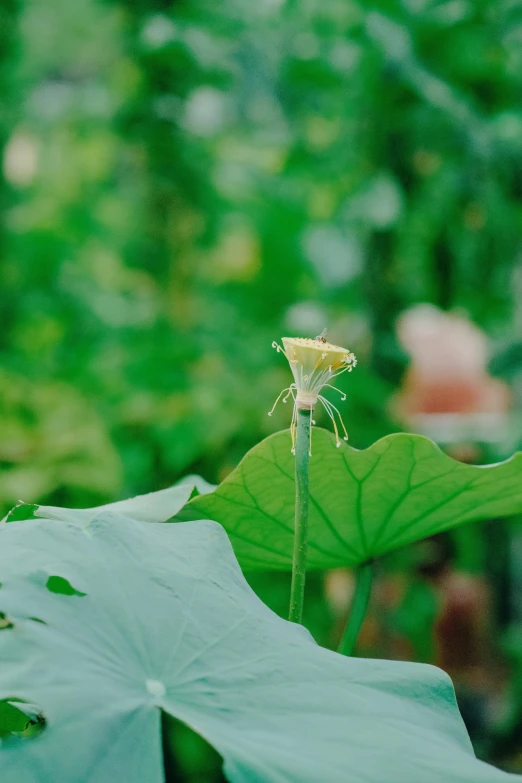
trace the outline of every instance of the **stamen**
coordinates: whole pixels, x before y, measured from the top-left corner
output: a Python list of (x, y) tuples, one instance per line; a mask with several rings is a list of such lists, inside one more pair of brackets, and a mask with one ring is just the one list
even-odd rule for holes
[[(319, 397), (323, 404), (334, 424), (334, 428), (337, 435), (337, 429), (335, 424), (335, 420), (334, 411), (338, 417), (344, 433), (343, 440), (348, 441), (349, 437), (341, 415), (339, 411), (335, 405), (321, 396)], [(337, 447), (340, 447), (340, 442), (336, 443)]]
[(343, 420), (340, 412), (334, 404), (329, 401), (328, 402), (330, 406), (337, 414), (342, 427), (344, 432), (344, 440), (347, 441), (349, 440), (348, 434)]
[(324, 387), (328, 387), (336, 391), (341, 394), (341, 400), (344, 401), (347, 399), (347, 395), (341, 390), (334, 386), (330, 384), (324, 384)]
[(327, 354), (323, 352), (323, 353), (318, 356), (317, 360), (313, 369), (314, 373), (319, 367), (324, 359), (325, 357), (326, 359)]
[(318, 399), (321, 401), (329, 417), (331, 418), (334, 429), (334, 431), (336, 438), (336, 447), (339, 448), (341, 444), (340, 437), (339, 439), (339, 434), (335, 418), (330, 408), (330, 404), (324, 397), (320, 395)]
[(272, 341), (272, 347), (275, 348), (277, 353), (282, 353), (288, 361), (290, 361), (286, 352), (283, 347), (279, 345), (276, 341)]
[(293, 389), (295, 385), (296, 384), (291, 384), (289, 388), (288, 386), (288, 392), (286, 396), (283, 400), (283, 403), (286, 403), (291, 394), (293, 398)]
[(350, 366), (346, 365), (339, 370), (338, 371), (331, 374), (330, 379), (331, 379), (348, 371), (349, 373), (353, 367), (348, 367)]
[[(283, 389), (278, 396), (272, 408), (268, 414), (268, 416), (272, 416), (273, 413), (279, 401), (283, 395), (284, 394), (290, 390), (291, 390), (291, 387), (286, 387), (288, 388)], [(286, 401), (287, 397), (284, 401), (285, 403)]]

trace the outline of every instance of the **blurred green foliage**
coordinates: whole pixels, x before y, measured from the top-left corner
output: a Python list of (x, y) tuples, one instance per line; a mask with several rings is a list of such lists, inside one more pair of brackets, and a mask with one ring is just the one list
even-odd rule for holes
[[(124, 2), (26, 0), (2, 5), (1, 81), (6, 87), (0, 137), (4, 143), (1, 278), (2, 313), (0, 394), (3, 400), (0, 495), (5, 508), (18, 499), (87, 504), (167, 485), (181, 474), (194, 469), (214, 480), (224, 475), (248, 447), (275, 428), (265, 413), (287, 376), (269, 346), (282, 332), (316, 334), (327, 324), (332, 338), (357, 350), (362, 361), (350, 380), (346, 417), (354, 445), (363, 446), (396, 427), (388, 421), (384, 403), (404, 364), (391, 331), (396, 314), (419, 299), (463, 308), (499, 337), (517, 320), (510, 285), (517, 259), (522, 213), (519, 196), (522, 116), (519, 110), (521, 9), (513, 2), (419, 2), (400, 3), (239, 1), (217, 5), (199, 0)], [(275, 426), (287, 423), (282, 410)]]

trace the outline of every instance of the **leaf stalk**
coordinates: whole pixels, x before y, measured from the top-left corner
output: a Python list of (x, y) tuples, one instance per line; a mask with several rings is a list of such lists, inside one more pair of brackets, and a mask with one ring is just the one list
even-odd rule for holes
[(354, 594), (351, 604), (349, 618), (338, 649), (338, 653), (348, 656), (352, 655), (359, 633), (367, 611), (372, 589), (374, 569), (372, 560), (360, 565), (356, 571), (356, 582)]

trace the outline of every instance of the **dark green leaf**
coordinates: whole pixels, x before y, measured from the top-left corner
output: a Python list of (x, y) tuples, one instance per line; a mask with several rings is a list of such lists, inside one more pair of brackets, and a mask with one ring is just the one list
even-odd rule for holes
[[(362, 452), (344, 445), (336, 450), (334, 437), (324, 429), (313, 429), (313, 455), (310, 462), (309, 568), (324, 568), (356, 565), (401, 546), (471, 521), (522, 513), (522, 455), (518, 454), (502, 464), (483, 467), (467, 465), (451, 459), (426, 437), (407, 434), (390, 434)], [(193, 499), (179, 515), (180, 519), (208, 518), (220, 522), (227, 530), (240, 564), (246, 569), (291, 568), (292, 557), (295, 489), (294, 464), (288, 431), (269, 437), (253, 448), (214, 493)]]

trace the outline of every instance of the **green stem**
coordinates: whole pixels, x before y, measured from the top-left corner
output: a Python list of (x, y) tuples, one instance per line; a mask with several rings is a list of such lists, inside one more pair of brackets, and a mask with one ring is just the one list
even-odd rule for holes
[(309, 479), (309, 462), (310, 440), (311, 414), (310, 410), (297, 410), (297, 429), (295, 449), (295, 466), (296, 488), (295, 519), (294, 544), (292, 574), (289, 620), (296, 623), (302, 623), (305, 584), (308, 535)]
[(370, 561), (359, 566), (356, 573), (356, 582), (354, 594), (350, 609), (350, 613), (346, 627), (338, 649), (339, 653), (349, 656), (351, 655), (355, 646), (359, 632), (365, 617), (371, 593), (373, 578), (373, 563)]

